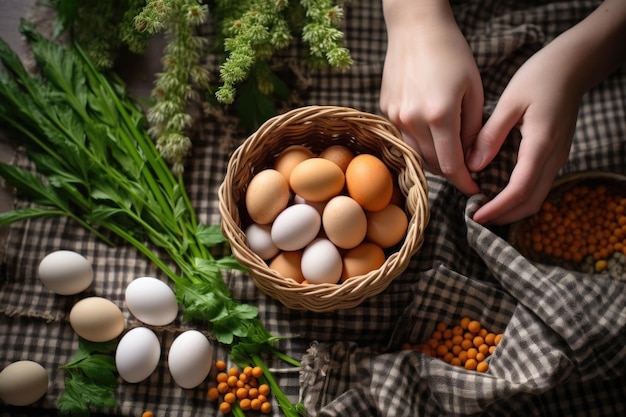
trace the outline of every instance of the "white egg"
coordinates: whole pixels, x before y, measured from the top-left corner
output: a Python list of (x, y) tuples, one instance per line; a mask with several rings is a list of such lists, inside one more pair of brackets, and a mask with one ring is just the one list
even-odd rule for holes
[(311, 284), (332, 283), (337, 283), (341, 277), (342, 269), (342, 259), (338, 249), (330, 240), (319, 238), (313, 241), (305, 248), (302, 256), (301, 265), (302, 273), (305, 279)]
[(147, 324), (157, 326), (163, 326), (172, 323), (177, 317), (179, 307), (173, 290), (164, 282), (156, 278), (150, 277), (141, 277), (133, 280), (127, 287), (125, 293), (125, 298), (128, 309), (139, 320)]
[(3, 369), (0, 373), (0, 399), (9, 405), (18, 406), (23, 406), (33, 404), (45, 395), (48, 389), (49, 379), (47, 371), (39, 364), (33, 361), (27, 360), (21, 360), (10, 364)]
[(187, 389), (195, 388), (205, 380), (211, 369), (213, 350), (210, 342), (205, 335), (198, 331), (194, 330), (187, 330), (176, 337), (169, 350), (168, 357), (168, 366), (173, 379), (181, 387)]
[(264, 260), (272, 259), (280, 250), (274, 243), (271, 237), (271, 225), (267, 224), (262, 225), (254, 223), (246, 228), (245, 233), (248, 245), (251, 250)]
[(271, 235), (272, 239), (278, 248), (285, 251), (295, 251), (303, 248), (317, 236), (320, 230), (321, 224), (321, 216), (315, 208), (306, 204), (295, 204), (284, 209), (277, 217), (272, 224)]
[(137, 327), (127, 332), (118, 343), (115, 355), (115, 361), (118, 372), (121, 378), (127, 382), (132, 383), (136, 383), (144, 380), (152, 374), (158, 365), (161, 353), (161, 347), (158, 339), (155, 333), (151, 330), (145, 327)]
[(43, 258), (40, 263), (38, 269), (38, 274), (43, 285), (53, 292), (60, 295), (72, 295), (77, 294), (86, 289), (90, 286), (93, 280), (93, 269), (91, 263), (84, 257), (76, 252), (67, 250), (58, 250), (50, 253)]

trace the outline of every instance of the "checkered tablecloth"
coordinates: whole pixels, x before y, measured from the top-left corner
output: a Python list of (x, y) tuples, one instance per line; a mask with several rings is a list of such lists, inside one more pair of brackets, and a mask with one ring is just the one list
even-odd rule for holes
[[(626, 283), (597, 275), (586, 275), (530, 262), (508, 244), (506, 227), (487, 229), (471, 221), (471, 214), (487, 198), (481, 195), (466, 198), (440, 178), (428, 176), (431, 217), (423, 246), (405, 271), (385, 291), (353, 309), (321, 314), (290, 310), (258, 291), (249, 278), (236, 272), (225, 277), (234, 297), (260, 307), (260, 319), (273, 334), (287, 336), (278, 346), (304, 364), (300, 370), (272, 361), (277, 379), (292, 401), (302, 400), (312, 416), (428, 416), (481, 414), (499, 416), (626, 416)], [(12, 226), (2, 256), (0, 279), (0, 366), (23, 358), (39, 362), (49, 371), (51, 384), (46, 396), (32, 408), (2, 408), (3, 415), (55, 415), (55, 403), (63, 387), (63, 373), (59, 368), (73, 355), (78, 341), (67, 321), (68, 311), (77, 300), (88, 295), (104, 296), (122, 307), (129, 328), (139, 325), (124, 306), (123, 291), (132, 278), (149, 275), (165, 278), (144, 258), (130, 247), (108, 247), (67, 219), (20, 222)], [(599, 1), (482, 1), (452, 2), (457, 20), (468, 39), (484, 78), (486, 117), (515, 69), (536, 50), (592, 11)], [(312, 104), (346, 106), (376, 114), (386, 39), (380, 1), (360, 0), (345, 4), (344, 34), (355, 64), (344, 74), (325, 69), (303, 70), (298, 74), (308, 87), (300, 89), (292, 106)], [(584, 96), (570, 157), (560, 174), (597, 169), (626, 175), (626, 66)], [(106, 415), (140, 416), (143, 410), (152, 410), (157, 417), (216, 416), (216, 406), (207, 400), (204, 387), (186, 391), (174, 385), (166, 365), (166, 352), (177, 333), (196, 324), (177, 321), (171, 327), (157, 330), (163, 351), (161, 363), (149, 380), (136, 384), (121, 384), (117, 393), (119, 407), (103, 411)], [(224, 176), (229, 155), (242, 140), (223, 120), (208, 114), (197, 122), (193, 154), (186, 172), (188, 189), (201, 221), (219, 224), (217, 190)], [(465, 316), (474, 317), (491, 330), (504, 333), (503, 341), (492, 358), (487, 375), (463, 370), (417, 352), (399, 350), (400, 343), (425, 341), (439, 321), (454, 322)], [(46, 253), (60, 249), (74, 249), (94, 263), (95, 283), (86, 293), (70, 297), (51, 295), (36, 278), (36, 267)], [(504, 186), (513, 167), (519, 138), (513, 133), (499, 157), (477, 177), (486, 196), (491, 196)], [(17, 153), (15, 163), (26, 167), (24, 155)], [(288, 52), (282, 63), (294, 62)], [(227, 357), (222, 348), (216, 356)]]

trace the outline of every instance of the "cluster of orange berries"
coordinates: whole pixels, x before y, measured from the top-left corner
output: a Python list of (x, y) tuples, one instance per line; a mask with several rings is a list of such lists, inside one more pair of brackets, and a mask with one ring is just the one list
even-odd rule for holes
[(263, 373), (262, 368), (248, 366), (241, 370), (235, 367), (228, 369), (226, 363), (219, 359), (215, 364), (215, 368), (218, 372), (216, 376), (215, 384), (211, 385), (208, 389), (207, 396), (211, 401), (220, 401), (219, 405), (219, 409), (222, 414), (229, 414), (236, 403), (242, 411), (256, 410), (264, 414), (271, 414), (272, 407), (269, 397), (271, 391), (269, 385), (259, 383), (259, 379)]
[(436, 329), (428, 340), (424, 343), (412, 345), (407, 343), (403, 345), (401, 349), (420, 351), (430, 356), (438, 358), (452, 365), (462, 367), (469, 370), (475, 370), (479, 372), (487, 372), (489, 365), (487, 359), (495, 350), (502, 338), (502, 334), (496, 334), (488, 331), (479, 322), (468, 317), (463, 317), (458, 325), (450, 327), (444, 322), (438, 323)]
[(577, 185), (564, 192), (558, 201), (553, 202), (549, 201), (544, 202), (539, 212), (530, 218), (529, 226), (522, 237), (524, 244), (536, 254), (543, 254), (553, 258), (578, 264), (592, 257), (596, 272), (600, 272), (607, 268), (607, 260), (617, 252), (626, 253), (626, 194), (602, 185), (595, 187), (587, 185)]

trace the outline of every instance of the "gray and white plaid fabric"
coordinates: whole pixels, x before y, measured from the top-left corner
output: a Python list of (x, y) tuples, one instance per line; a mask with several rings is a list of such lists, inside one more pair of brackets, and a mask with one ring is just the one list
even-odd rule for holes
[[(483, 196), (464, 197), (439, 177), (428, 176), (431, 217), (423, 247), (406, 270), (385, 291), (353, 309), (321, 314), (288, 309), (259, 291), (248, 277), (237, 272), (225, 276), (234, 297), (260, 307), (260, 318), (274, 335), (290, 336), (278, 346), (304, 363), (300, 371), (272, 361), (279, 382), (293, 401), (303, 400), (311, 416), (427, 416), (480, 414), (498, 416), (626, 416), (626, 283), (594, 275), (587, 275), (529, 262), (506, 243), (506, 228), (485, 229), (468, 216), (485, 200)], [(51, 385), (46, 397), (32, 408), (3, 408), (3, 415), (55, 415), (55, 402), (63, 387), (63, 373), (59, 368), (73, 355), (78, 342), (66, 319), (75, 300), (88, 295), (103, 295), (119, 305), (128, 319), (128, 329), (138, 325), (124, 306), (123, 291), (132, 279), (146, 274), (164, 278), (146, 259), (127, 246), (109, 248), (66, 219), (15, 223), (3, 251), (0, 279), (0, 366), (19, 359), (32, 359), (43, 364), (50, 373)], [(594, 0), (566, 1), (482, 1), (452, 2), (456, 17), (471, 45), (484, 79), (487, 117), (506, 83), (519, 65), (541, 46), (583, 18), (600, 3)], [(300, 73), (310, 87), (300, 91), (294, 106), (313, 104), (348, 106), (376, 114), (386, 39), (380, 1), (364, 0), (346, 3), (344, 30), (355, 64), (344, 74), (321, 68)], [(571, 155), (561, 174), (585, 170), (600, 170), (626, 174), (626, 66), (584, 96)], [(121, 384), (117, 392), (119, 408), (104, 411), (109, 415), (136, 416), (149, 409), (158, 417), (217, 415), (216, 407), (206, 399), (204, 389), (188, 391), (176, 387), (167, 371), (166, 353), (175, 336), (186, 327), (203, 327), (178, 321), (166, 329), (156, 328), (164, 354), (155, 374), (140, 384)], [(468, 314), (492, 330), (504, 333), (503, 341), (491, 359), (487, 375), (458, 369), (417, 352), (399, 350), (400, 343), (425, 341), (439, 321), (453, 322)], [(214, 225), (220, 222), (216, 192), (223, 178), (230, 153), (244, 137), (234, 135), (222, 121), (208, 115), (199, 122), (191, 161), (187, 169), (187, 185), (201, 220)], [(96, 275), (95, 283), (86, 293), (73, 297), (53, 296), (36, 279), (36, 266), (46, 253), (59, 249), (75, 249), (92, 261)], [(512, 134), (502, 153), (478, 178), (485, 193), (489, 197), (505, 185), (514, 163), (519, 138)], [(28, 165), (22, 155), (17, 155), (16, 164)], [(282, 62), (294, 62), (289, 51)], [(215, 356), (226, 357), (222, 348)]]

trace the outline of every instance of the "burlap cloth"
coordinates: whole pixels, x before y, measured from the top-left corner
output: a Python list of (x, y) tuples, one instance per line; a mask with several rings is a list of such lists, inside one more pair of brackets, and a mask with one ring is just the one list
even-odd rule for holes
[[(487, 229), (471, 221), (471, 215), (484, 200), (485, 196), (464, 197), (440, 178), (429, 176), (431, 216), (424, 245), (406, 270), (386, 291), (353, 309), (321, 314), (290, 310), (258, 291), (248, 277), (236, 272), (225, 277), (234, 297), (260, 307), (262, 321), (272, 333), (291, 337), (279, 343), (281, 348), (304, 364), (299, 370), (272, 361), (278, 381), (293, 401), (303, 400), (311, 416), (424, 416), (484, 414), (502, 416), (617, 416), (626, 415), (626, 283), (598, 275), (587, 275), (531, 262), (506, 243), (506, 228)], [(18, 223), (12, 226), (3, 252), (0, 279), (0, 366), (22, 358), (38, 361), (49, 370), (51, 385), (46, 397), (29, 409), (4, 408), (3, 415), (52, 414), (63, 386), (63, 372), (58, 368), (69, 360), (77, 346), (77, 339), (67, 321), (68, 312), (77, 299), (90, 295), (105, 296), (119, 305), (128, 319), (127, 329), (140, 324), (127, 311), (122, 295), (127, 284), (137, 276), (152, 275), (165, 279), (148, 261), (130, 247), (108, 247), (71, 222), (59, 219)], [(593, 10), (598, 1), (529, 2), (488, 0), (454, 3), (455, 14), (472, 47), (484, 81), (487, 117), (508, 79), (528, 56)], [(386, 39), (380, 1), (361, 0), (346, 4), (343, 30), (355, 63), (349, 71), (314, 70), (298, 73), (307, 88), (298, 91), (291, 106), (311, 104), (347, 106), (376, 114)], [(626, 174), (626, 69), (622, 68), (584, 97), (570, 158), (560, 174), (589, 170), (601, 170)], [(109, 415), (138, 416), (147, 408), (160, 417), (216, 415), (216, 406), (205, 398), (205, 386), (187, 392), (174, 385), (166, 365), (166, 353), (174, 337), (184, 328), (196, 326), (178, 321), (166, 329), (156, 329), (163, 348), (162, 362), (149, 380), (136, 384), (121, 384), (117, 393), (119, 407), (102, 411)], [(244, 137), (235, 133), (223, 119), (208, 114), (199, 121), (185, 181), (201, 221), (219, 224), (217, 190), (224, 176), (229, 155)], [(425, 341), (438, 321), (454, 322), (469, 314), (494, 331), (504, 333), (503, 342), (492, 357), (487, 375), (459, 369), (417, 352), (398, 350), (400, 343)], [(85, 255), (94, 265), (97, 280), (87, 292), (73, 297), (53, 296), (36, 278), (37, 263), (50, 251), (69, 248)], [(478, 178), (487, 198), (504, 186), (514, 164), (518, 139), (514, 133), (499, 157)], [(23, 155), (17, 153), (15, 164), (27, 165)], [(215, 357), (227, 356), (221, 348)], [(281, 62), (293, 62), (294, 54)]]

